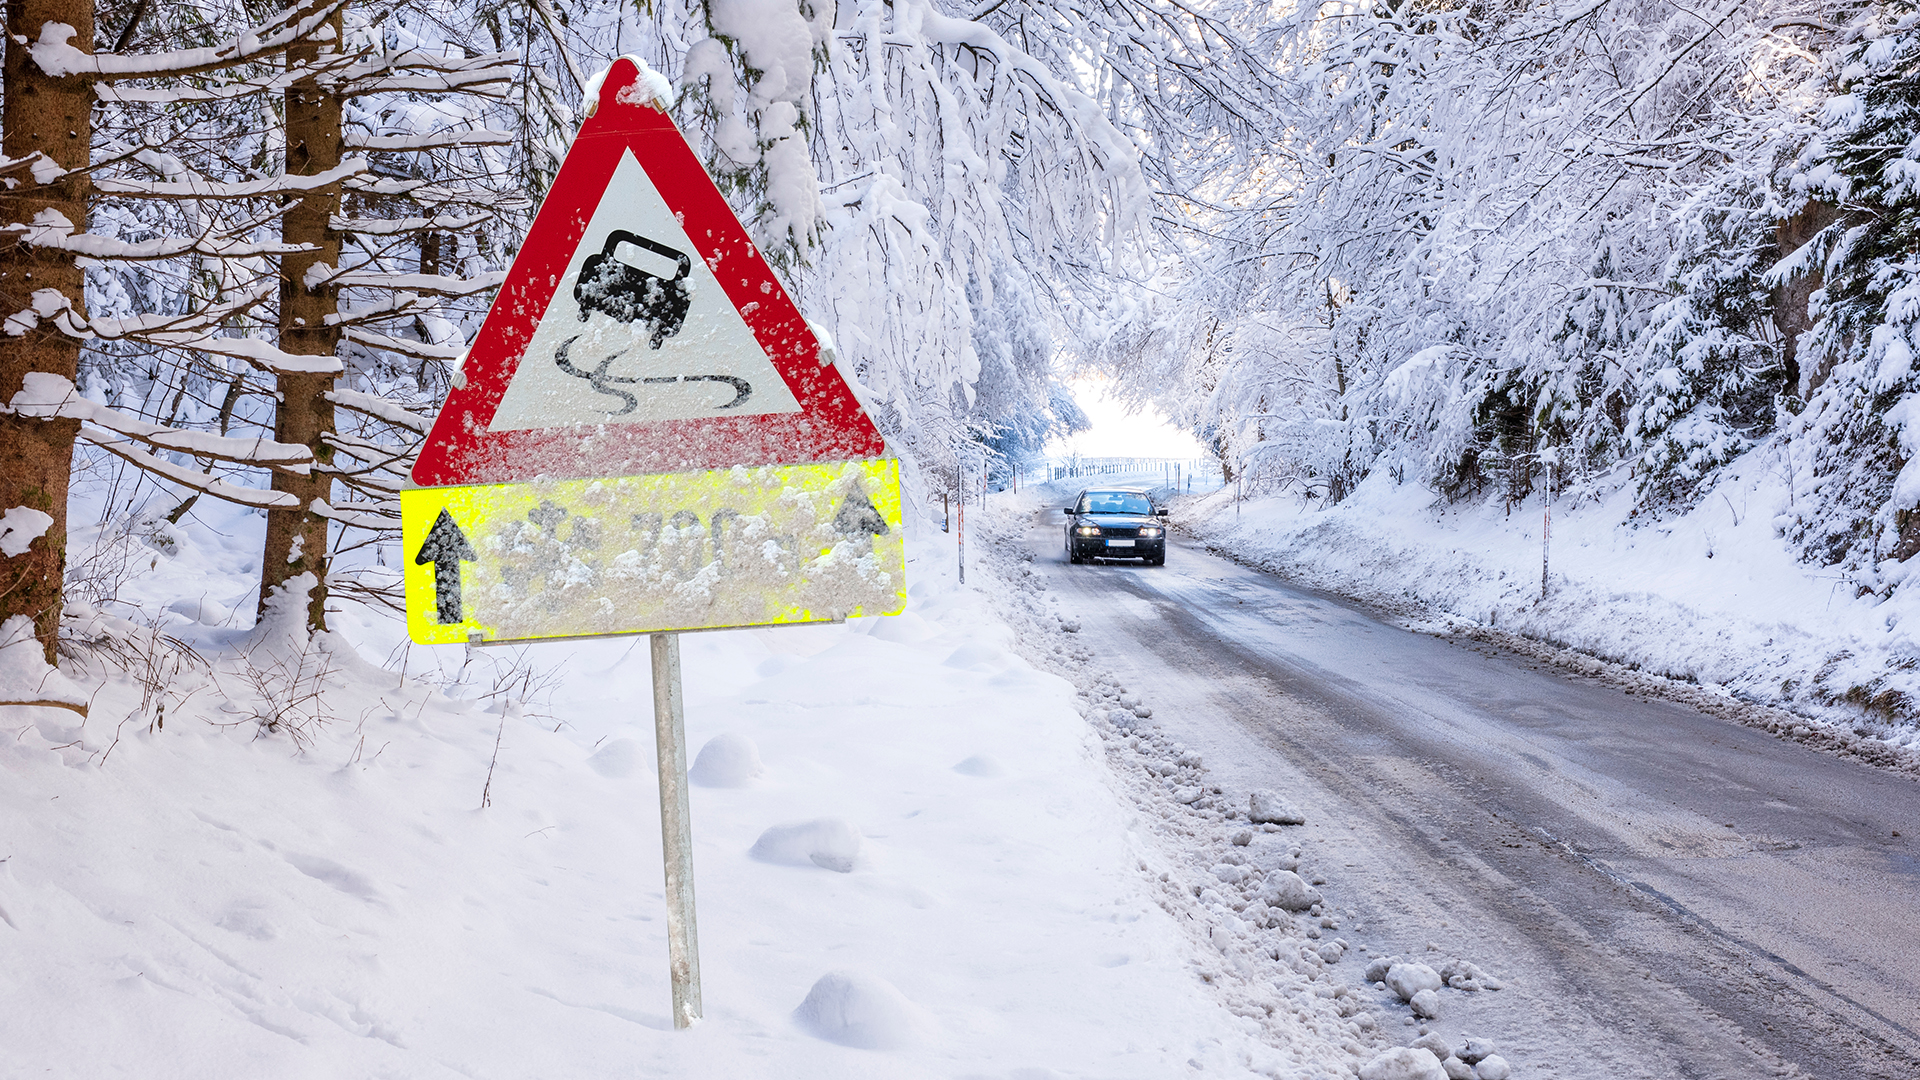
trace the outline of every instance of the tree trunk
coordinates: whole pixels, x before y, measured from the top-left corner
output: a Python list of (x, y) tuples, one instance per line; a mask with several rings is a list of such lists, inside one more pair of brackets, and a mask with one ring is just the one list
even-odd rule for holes
[[(19, 506), (50, 514), (52, 522), (22, 555), (0, 555), (0, 621), (20, 614), (31, 618), (50, 663), (54, 661), (62, 598), (69, 484), (78, 420), (44, 421), (0, 415), (0, 513)], [(7, 37), (0, 77), (0, 147), (9, 158), (24, 158), (38, 150), (66, 170), (89, 165), (93, 90), (83, 78), (50, 78), (30, 59), (25, 42), (39, 39), (46, 23), (63, 23), (74, 29), (70, 45), (87, 52), (94, 46), (93, 0), (6, 0)], [(34, 295), (41, 292), (40, 311), (53, 311), (51, 289), (80, 313), (84, 311), (83, 275), (73, 255), (29, 247), (14, 241), (0, 252), (0, 317), (35, 309)], [(80, 344), (43, 319), (18, 335), (13, 331), (32, 318), (14, 317), (0, 338), (0, 401), (11, 401), (30, 372), (52, 373), (70, 380), (76, 377)], [(31, 171), (12, 172), (0, 201), (0, 222), (23, 223), (57, 212), (81, 232), (86, 228), (90, 184), (84, 174), (39, 184)]]
[[(1805, 400), (1825, 379), (1832, 369), (1831, 359), (1803, 375), (1799, 360), (1798, 339), (1814, 322), (1809, 310), (1811, 294), (1824, 286), (1820, 265), (1816, 265), (1801, 275), (1776, 287), (1772, 292), (1772, 319), (1781, 336), (1785, 384), (1789, 391)], [(1778, 256), (1784, 258), (1813, 239), (1818, 233), (1842, 217), (1839, 207), (1811, 199), (1800, 212), (1779, 222), (1776, 228)]]
[[(314, 501), (330, 501), (332, 449), (324, 439), (335, 431), (334, 405), (324, 396), (336, 386), (333, 374), (282, 374), (276, 378), (279, 395), (275, 439), (310, 446), (315, 458), (314, 472), (305, 477), (275, 470), (271, 487), (298, 496), (299, 507), (269, 510), (262, 566), (261, 611), (276, 587), (306, 572), (315, 575), (306, 618), (310, 630), (324, 630), (329, 521), (311, 511)], [(335, 184), (294, 197), (294, 207), (283, 217), (282, 237), (285, 242), (316, 245), (317, 251), (283, 256), (279, 324), (280, 349), (289, 353), (334, 356), (341, 332), (327, 321), (338, 309), (338, 288), (329, 284), (309, 289), (304, 278), (314, 265), (339, 266), (341, 241), (329, 222), (340, 206), (340, 186)], [(336, 167), (342, 158), (342, 99), (307, 77), (286, 90), (286, 173), (310, 176)], [(317, 60), (323, 47), (330, 53), (339, 47), (344, 19), (337, 12), (332, 22), (335, 33), (333, 43), (304, 43), (287, 51), (289, 66)]]

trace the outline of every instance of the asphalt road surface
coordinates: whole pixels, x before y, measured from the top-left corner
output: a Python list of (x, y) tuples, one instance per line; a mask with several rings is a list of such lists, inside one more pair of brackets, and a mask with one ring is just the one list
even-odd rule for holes
[(1505, 991), (1448, 994), (1439, 1030), (1493, 1037), (1520, 1078), (1920, 1078), (1920, 783), (1473, 642), (1400, 630), (1345, 604), (1178, 542), (1160, 569), (1129, 563), (1068, 566), (1057, 508), (1042, 515), (1031, 536), (1036, 565), (1104, 664), (1147, 701), (1172, 736), (1201, 751), (1223, 787), (1279, 789), (1310, 814), (1309, 853), (1329, 880), (1321, 891), (1348, 916), (1340, 935), (1379, 954), (1467, 958), (1508, 983)]

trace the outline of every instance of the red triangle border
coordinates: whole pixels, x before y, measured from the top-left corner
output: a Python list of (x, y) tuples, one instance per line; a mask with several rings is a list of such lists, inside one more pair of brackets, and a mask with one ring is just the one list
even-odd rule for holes
[[(650, 105), (622, 102), (623, 92), (640, 80), (633, 62), (618, 60), (603, 83), (598, 108), (581, 128), (513, 263), (464, 364), (465, 384), (451, 391), (422, 448), (411, 476), (422, 487), (679, 472), (744, 465), (793, 464), (885, 456), (884, 440), (835, 367), (822, 362), (818, 341), (669, 116)], [(685, 231), (802, 407), (799, 413), (594, 425), (494, 432), (488, 429), (538, 323), (548, 307), (625, 150), (630, 149), (670, 208), (680, 215)]]

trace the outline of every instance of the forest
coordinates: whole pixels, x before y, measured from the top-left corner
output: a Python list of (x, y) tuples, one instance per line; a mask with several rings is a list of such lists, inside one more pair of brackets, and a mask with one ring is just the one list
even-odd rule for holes
[(201, 506), (232, 503), (264, 518), (257, 603), (293, 589), (316, 631), (341, 604), (396, 605), (396, 491), (582, 116), (586, 92), (614, 57), (632, 55), (669, 77), (675, 119), (868, 405), (922, 500), (950, 487), (956, 462), (1028, 458), (1078, 419), (1064, 380), (1095, 372), (1202, 436), (1241, 484), (1335, 505), (1370, 475), (1427, 487), (1443, 500), (1525, 497), (1548, 486), (1574, 500), (1631, 489), (1642, 521), (1684, 512), (1708, 496), (1733, 461), (1764, 451), (1796, 497), (1775, 528), (1807, 564), (1836, 568), (1862, 594), (1896, 589), (1920, 543), (1913, 238), (1920, 141), (1914, 14), (1906, 5), (1818, 0), (1408, 0), (1260, 5), (1111, 0), (1062, 5), (1006, 0), (732, 0), (635, 2), (420, 0), (405, 4), (18, 0), (9, 6), (4, 79), (4, 335), (0, 335), (1, 618), (25, 617), (47, 654), (96, 630), (122, 583)]
[[(5, 0), (0, 104), (0, 1073), (90, 1077), (1242, 1077), (1251, 1080), (1917, 1075), (1912, 780), (1920, 766), (1920, 324), (1920, 5), (1840, 0)], [(1182, 458), (1048, 454), (1123, 409)], [(1150, 499), (1105, 512), (1075, 496), (1096, 483)]]

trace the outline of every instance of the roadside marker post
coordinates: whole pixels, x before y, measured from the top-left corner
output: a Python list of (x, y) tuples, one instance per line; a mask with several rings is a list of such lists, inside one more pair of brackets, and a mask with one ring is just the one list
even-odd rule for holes
[(630, 59), (612, 66), (499, 291), (400, 494), (408, 635), (419, 644), (487, 644), (633, 634), (649, 634), (674, 1022), (683, 1029), (702, 1016), (679, 642), (679, 631), (830, 622), (904, 610), (906, 586), (900, 465), (833, 362)]
[(964, 531), (966, 495), (966, 485), (964, 467), (959, 470), (959, 491), (957, 503), (957, 554), (958, 584), (965, 585), (965, 548)]

